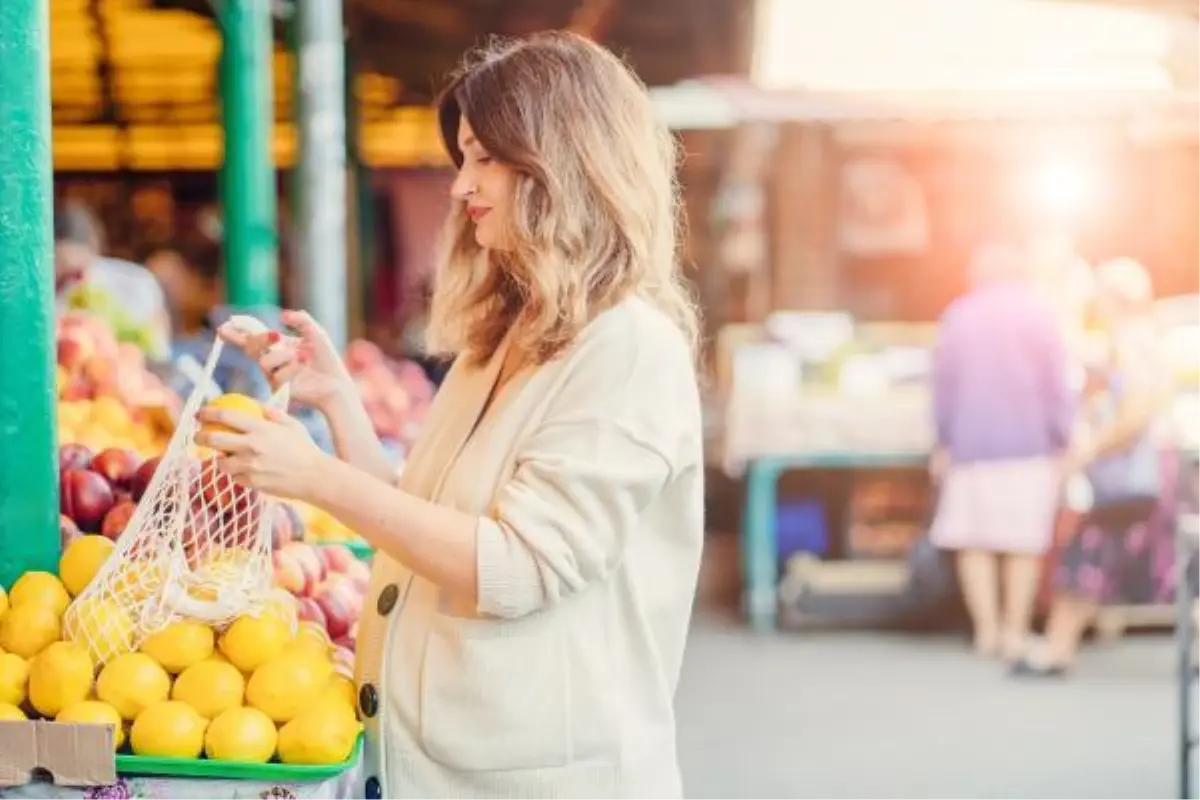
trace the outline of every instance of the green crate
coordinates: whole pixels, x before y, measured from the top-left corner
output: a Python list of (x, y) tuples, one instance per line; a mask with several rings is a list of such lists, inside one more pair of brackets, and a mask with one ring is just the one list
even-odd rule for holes
[(200, 779), (227, 779), (271, 783), (304, 783), (319, 782), (334, 778), (355, 765), (361, 754), (363, 739), (360, 733), (350, 756), (345, 762), (329, 765), (294, 765), (271, 762), (266, 764), (198, 759), (166, 758), (119, 754), (115, 757), (117, 774)]

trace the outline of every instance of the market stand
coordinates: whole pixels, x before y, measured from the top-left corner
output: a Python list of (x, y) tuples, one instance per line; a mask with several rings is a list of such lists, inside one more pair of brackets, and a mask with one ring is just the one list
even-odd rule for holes
[[(337, 700), (348, 760), (292, 764), (159, 757), (122, 753), (96, 759), (96, 752), (113, 752), (113, 726), (51, 720), (67, 701), (67, 679), (35, 697), (32, 661), (59, 644), (60, 662), (74, 664), (71, 695), (82, 704), (96, 677), (89, 668), (98, 661), (78, 639), (61, 640), (61, 614), (70, 604), (65, 569), (60, 570), (65, 517), (60, 517), (58, 419), (62, 413), (62, 380), (77, 377), (56, 363), (55, 270), (53, 265), (50, 98), (47, 63), (49, 4), (43, 0), (13, 0), (0, 4), (0, 26), (7, 32), (0, 53), (0, 134), (6, 143), (0, 154), (7, 187), (0, 200), (0, 257), (4, 265), (0, 286), (0, 407), (0, 446), (7, 455), (0, 462), (0, 586), (10, 590), (18, 577), (36, 573), (42, 590), (0, 608), (9, 671), (0, 736), (0, 797), (194, 797), (353, 796), (359, 792), (350, 786), (361, 747), (350, 689)], [(235, 208), (230, 225), (233, 302), (251, 305), (274, 298), (274, 236), (264, 234), (271, 221), (256, 214), (257, 187), (271, 184), (269, 158), (261, 158), (264, 136), (249, 134), (234, 149), (227, 200)], [(233, 83), (255, 69), (264, 39), (257, 32), (269, 29), (268, 9), (260, 4), (233, 3), (235, 14), (223, 20), (230, 41), (224, 71)], [(120, 435), (132, 454), (137, 433), (149, 450), (152, 436), (129, 420), (124, 402), (109, 394), (103, 408), (122, 419)], [(244, 127), (246, 112), (257, 118), (260, 95), (251, 89), (228, 101), (227, 126)], [(91, 547), (116, 539), (99, 529), (99, 512), (90, 514), (79, 538)], [(140, 652), (138, 656), (169, 688), (167, 661)], [(105, 483), (94, 463), (75, 472), (94, 487)], [(224, 648), (225, 671), (247, 670)], [(111, 488), (104, 484), (100, 509), (112, 510)], [(140, 701), (181, 711), (187, 702)], [(12, 664), (24, 663), (26, 680), (13, 680)], [(98, 340), (83, 335), (72, 344), (84, 350)], [(96, 558), (90, 575), (117, 561)], [(100, 366), (116, 367), (115, 344)], [(11, 623), (18, 611), (22, 620), (40, 620), (36, 627)], [(112, 382), (121, 376), (109, 372), (87, 378)], [(268, 726), (284, 718), (258, 712)], [(193, 711), (192, 740), (201, 718)], [(119, 619), (110, 608), (105, 620)]]
[[(733, 478), (745, 477), (746, 492), (742, 510), (744, 609), (756, 630), (773, 630), (799, 579), (878, 597), (898, 590), (907, 579), (903, 554), (845, 558), (847, 530), (830, 528), (828, 538), (843, 546), (804, 556), (803, 570), (782, 565), (779, 477), (798, 470), (840, 473), (870, 481), (881, 470), (921, 472), (933, 446), (931, 401), (927, 379), (936, 332), (932, 326), (896, 321), (868, 322), (829, 310), (843, 307), (835, 268), (846, 246), (866, 246), (823, 210), (811, 215), (814, 223), (783, 220), (781, 208), (799, 201), (804, 208), (829, 206), (838, 189), (844, 194), (853, 188), (836, 169), (854, 162), (857, 153), (867, 160), (909, 148), (994, 152), (1016, 159), (1038, 143), (1056, 153), (1080, 135), (1099, 148), (1195, 146), (1195, 97), (1188, 94), (985, 93), (979, 96), (938, 96), (935, 92), (877, 96), (757, 90), (742, 80), (711, 78), (657, 91), (658, 100), (672, 123), (680, 129), (732, 129), (733, 152), (718, 203), (718, 226), (724, 236), (717, 248), (731, 291), (746, 295), (742, 319), (727, 320), (716, 338), (716, 391), (712, 403), (714, 465)], [(913, 232), (926, 210), (892, 217), (892, 244), (910, 248), (905, 270), (914, 273), (901, 293), (910, 299), (929, 294), (922, 287), (922, 274), (933, 269), (913, 266)], [(1118, 632), (1125, 624), (1169, 624), (1170, 605), (1124, 607), (1105, 614), (1099, 625)], [(923, 277), (937, 297), (952, 297), (960, 277), (930, 274)], [(1010, 210), (1012, 222), (1039, 223), (1020, 207)], [(904, 180), (893, 183), (890, 190), (904, 194)], [(842, 337), (829, 347), (812, 343)], [(921, 526), (907, 525), (919, 537)]]

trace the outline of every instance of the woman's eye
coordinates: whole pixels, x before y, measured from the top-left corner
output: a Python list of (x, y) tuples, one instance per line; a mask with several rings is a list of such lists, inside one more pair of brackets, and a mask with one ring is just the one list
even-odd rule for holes
[(493, 158), (488, 155), (479, 156), (476, 160), (477, 164), (486, 165), (493, 163)]

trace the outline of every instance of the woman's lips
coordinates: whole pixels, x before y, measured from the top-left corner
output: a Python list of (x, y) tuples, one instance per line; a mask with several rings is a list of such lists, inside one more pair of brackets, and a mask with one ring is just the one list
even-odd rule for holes
[(491, 208), (473, 207), (468, 207), (468, 214), (474, 222), (479, 222), (486, 214), (490, 212)]

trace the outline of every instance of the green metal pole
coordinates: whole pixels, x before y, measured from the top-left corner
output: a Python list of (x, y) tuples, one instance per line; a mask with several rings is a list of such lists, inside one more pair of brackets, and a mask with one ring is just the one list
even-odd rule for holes
[(223, 38), (220, 73), (224, 151), (221, 180), (225, 250), (227, 299), (232, 306), (243, 308), (278, 305), (278, 295), (275, 167), (273, 161), (273, 41), (270, 3), (265, 0), (224, 0), (218, 4)]
[(25, 570), (56, 571), (60, 548), (59, 537), (58, 469), (54, 379), (54, 290), (52, 240), (52, 173), (48, 41), (48, 0), (0, 0), (0, 113), (0, 175), (4, 175), (4, 191), (0, 192), (0, 346), (0, 586), (7, 588)]

